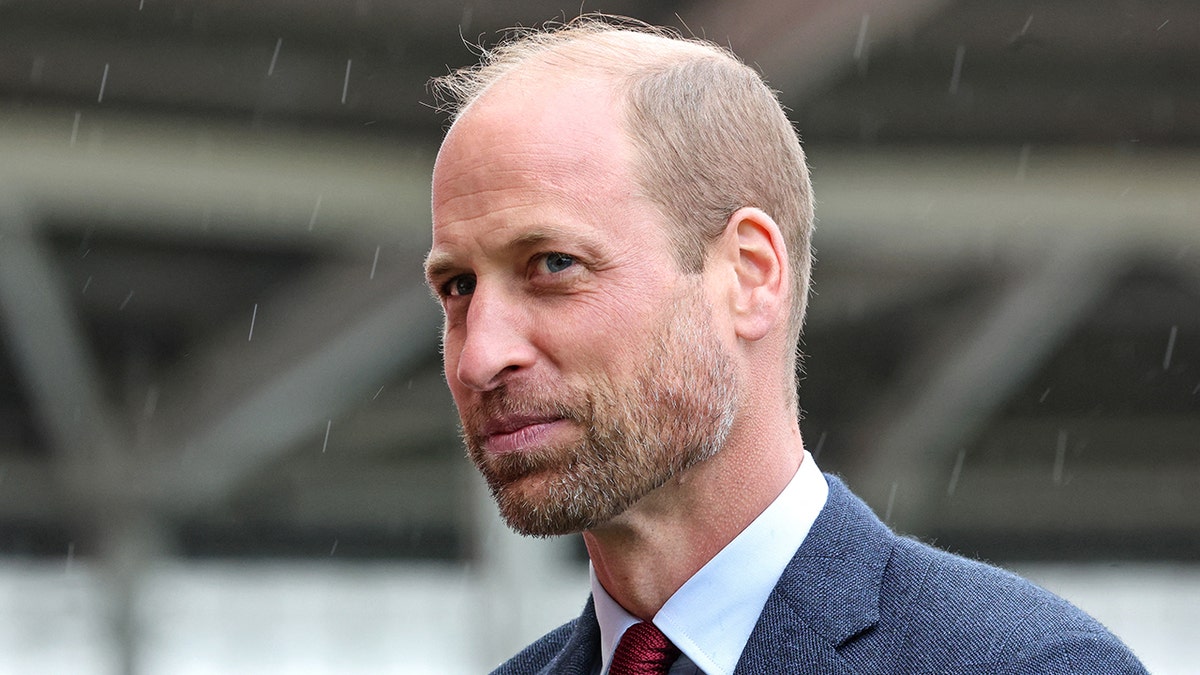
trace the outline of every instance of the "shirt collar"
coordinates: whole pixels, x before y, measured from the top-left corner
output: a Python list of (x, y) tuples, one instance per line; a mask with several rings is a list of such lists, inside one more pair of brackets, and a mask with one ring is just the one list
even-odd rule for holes
[[(654, 618), (653, 623), (707, 675), (726, 675), (733, 672), (768, 597), (807, 534), (827, 499), (828, 485), (807, 450), (799, 469), (778, 497), (748, 526), (671, 596)], [(602, 673), (606, 673), (618, 641), (627, 628), (639, 622), (604, 591), (593, 570), (590, 575), (593, 598), (601, 635)]]

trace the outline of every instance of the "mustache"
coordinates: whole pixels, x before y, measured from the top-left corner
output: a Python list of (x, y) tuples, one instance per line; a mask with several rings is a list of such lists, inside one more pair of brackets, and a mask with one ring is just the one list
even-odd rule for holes
[(478, 404), (460, 410), (463, 436), (474, 439), (483, 439), (483, 429), (495, 419), (516, 416), (541, 416), (565, 419), (583, 424), (589, 424), (593, 407), (587, 396), (569, 390), (559, 389), (553, 391), (545, 387), (524, 387), (518, 392), (507, 386), (480, 393)]

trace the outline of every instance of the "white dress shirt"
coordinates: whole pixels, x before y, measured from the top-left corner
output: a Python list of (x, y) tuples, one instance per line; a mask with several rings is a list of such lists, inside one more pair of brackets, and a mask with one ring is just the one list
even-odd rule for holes
[[(653, 619), (653, 623), (683, 652), (671, 670), (672, 675), (699, 673), (706, 675), (728, 675), (732, 674), (768, 597), (807, 534), (827, 499), (828, 485), (807, 450), (799, 469), (781, 493), (765, 510), (670, 597)], [(616, 646), (626, 629), (640, 621), (610, 597), (592, 570), (591, 587), (601, 635), (601, 673), (606, 675)]]

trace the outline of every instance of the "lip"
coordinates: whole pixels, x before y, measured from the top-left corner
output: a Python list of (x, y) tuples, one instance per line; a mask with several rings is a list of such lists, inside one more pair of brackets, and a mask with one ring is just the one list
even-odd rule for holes
[(566, 419), (557, 416), (541, 415), (511, 415), (489, 421), (482, 430), (485, 437), (487, 451), (494, 454), (505, 454), (522, 451), (546, 442), (557, 429), (569, 423)]

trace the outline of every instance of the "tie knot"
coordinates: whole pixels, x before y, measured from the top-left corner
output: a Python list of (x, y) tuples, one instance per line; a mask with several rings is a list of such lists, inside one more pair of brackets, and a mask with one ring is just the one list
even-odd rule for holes
[(610, 675), (665, 675), (680, 652), (658, 628), (649, 622), (641, 622), (630, 627), (622, 636), (615, 650), (609, 671)]

